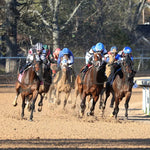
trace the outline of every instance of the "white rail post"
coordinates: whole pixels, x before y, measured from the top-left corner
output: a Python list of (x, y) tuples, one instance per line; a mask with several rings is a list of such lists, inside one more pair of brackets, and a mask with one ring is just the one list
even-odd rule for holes
[(147, 88), (143, 87), (143, 103), (142, 108), (144, 112), (145, 114), (146, 112), (146, 89)]
[(149, 97), (150, 99), (149, 94), (149, 87), (147, 87), (146, 90), (146, 105), (147, 111), (147, 115), (149, 115), (149, 114), (150, 110), (149, 112), (150, 106), (150, 101)]

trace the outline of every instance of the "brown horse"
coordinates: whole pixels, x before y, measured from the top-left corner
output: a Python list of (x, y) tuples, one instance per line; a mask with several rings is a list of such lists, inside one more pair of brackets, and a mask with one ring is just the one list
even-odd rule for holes
[(18, 105), (17, 104), (17, 99), (19, 95), (20, 94), (21, 94), (22, 100), (22, 111), (21, 116), (23, 119), (24, 115), (24, 109), (26, 105), (26, 99), (27, 99), (31, 100), (31, 104), (30, 108), (31, 110), (30, 119), (32, 122), (33, 116), (33, 112), (35, 107), (35, 103), (38, 95), (40, 85), (40, 81), (38, 75), (37, 77), (37, 73), (39, 70), (39, 66), (40, 64), (34, 60), (34, 61), (30, 67), (26, 70), (25, 70), (23, 75), (21, 81), (18, 80), (16, 83), (15, 90), (16, 88), (16, 93), (17, 93), (16, 97), (13, 103), (14, 106)]
[(68, 59), (66, 55), (64, 55), (63, 59), (61, 61), (61, 70), (57, 72), (56, 77), (55, 75), (54, 79), (50, 88), (49, 95), (49, 101), (53, 101), (52, 98), (52, 94), (55, 89), (55, 95), (54, 99), (55, 97), (54, 103), (59, 104), (61, 103), (59, 102), (61, 102), (59, 97), (61, 92), (65, 93), (65, 97), (64, 101), (63, 108), (65, 108), (68, 99), (72, 88), (71, 73), (71, 68), (68, 66), (67, 61)]
[(94, 60), (93, 64), (87, 71), (83, 79), (82, 77), (82, 73), (78, 74), (75, 83), (75, 92), (76, 98), (74, 106), (76, 105), (76, 102), (78, 94), (80, 95), (81, 99), (81, 105), (80, 103), (81, 111), (81, 117), (82, 115), (83, 117), (86, 106), (85, 103), (86, 102), (86, 98), (89, 94), (90, 95), (93, 101), (92, 100), (92, 105), (90, 109), (90, 112), (86, 114), (89, 115), (94, 115), (94, 111), (96, 102), (98, 101), (99, 95), (102, 89), (103, 89), (105, 77), (105, 64), (102, 64), (102, 57), (100, 53), (99, 54), (95, 53), (94, 56)]
[[(104, 101), (101, 98), (100, 101), (100, 108), (102, 105), (102, 108), (103, 114), (106, 104), (108, 96), (109, 98), (110, 92), (114, 93), (115, 106), (114, 110), (112, 114), (117, 120), (117, 116), (119, 111), (119, 104), (121, 100), (125, 97), (125, 118), (128, 119), (128, 113), (129, 101), (132, 93), (132, 89), (134, 82), (133, 84), (133, 79), (135, 75), (136, 72), (133, 69), (133, 63), (129, 55), (127, 55), (121, 64), (120, 68), (115, 74), (114, 80), (112, 84), (112, 86), (106, 85), (106, 97)], [(113, 100), (111, 103), (113, 104)]]

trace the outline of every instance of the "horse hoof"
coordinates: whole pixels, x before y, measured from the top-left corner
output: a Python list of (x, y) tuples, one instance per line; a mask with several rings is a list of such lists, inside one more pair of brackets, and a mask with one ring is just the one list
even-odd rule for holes
[(38, 108), (38, 112), (41, 112), (43, 110), (40, 108)]
[(75, 109), (76, 107), (76, 105), (74, 105), (70, 108)]
[(48, 103), (54, 103), (54, 100), (52, 99), (48, 101), (50, 102)]
[(88, 111), (87, 116), (94, 116), (94, 113), (93, 112), (89, 112)]
[(56, 101), (57, 105), (60, 105), (61, 101), (57, 101), (57, 103)]
[(113, 105), (110, 104), (110, 108), (113, 108)]
[(13, 106), (16, 107), (17, 105), (17, 103), (13, 103)]
[(79, 117), (82, 118), (83, 118), (84, 114), (83, 112), (79, 112)]
[(87, 116), (90, 116), (90, 112), (87, 112)]
[(111, 112), (110, 117), (114, 117), (114, 116)]

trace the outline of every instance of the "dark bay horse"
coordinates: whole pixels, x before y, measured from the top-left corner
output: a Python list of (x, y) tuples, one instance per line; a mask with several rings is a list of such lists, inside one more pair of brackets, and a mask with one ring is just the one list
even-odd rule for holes
[[(80, 106), (81, 110), (81, 117), (82, 115), (83, 117), (86, 106), (85, 101), (86, 103), (86, 98), (89, 94), (93, 100), (92, 103), (92, 107), (91, 105), (90, 112), (86, 114), (89, 115), (94, 115), (94, 111), (96, 102), (98, 101), (99, 95), (102, 89), (103, 89), (105, 77), (105, 68), (106, 64), (102, 64), (102, 57), (100, 53), (99, 54), (95, 53), (94, 56), (94, 60), (93, 64), (87, 71), (84, 77), (85, 78), (82, 78), (82, 74), (80, 72), (79, 76), (78, 74), (75, 83), (75, 88), (76, 100), (78, 95), (79, 94), (81, 98), (81, 102)], [(75, 104), (73, 105), (76, 105), (76, 101), (75, 99)]]
[(45, 66), (42, 67), (43, 71), (43, 80), (42, 78), (43, 82), (43, 85), (40, 86), (38, 94), (40, 94), (40, 100), (38, 104), (39, 108), (38, 107), (38, 111), (42, 111), (43, 101), (43, 99), (46, 93), (48, 93), (50, 86), (52, 82), (52, 72), (50, 68), (51, 67), (47, 67), (49, 66), (47, 65), (42, 64)]
[(40, 85), (40, 81), (38, 76), (37, 75), (38, 70), (39, 72), (39, 67), (40, 65), (38, 61), (37, 63), (34, 59), (34, 61), (30, 67), (26, 70), (25, 70), (21, 80), (20, 82), (19, 79), (16, 83), (15, 90), (16, 88), (16, 93), (17, 93), (16, 97), (13, 103), (14, 106), (18, 105), (17, 104), (17, 99), (19, 95), (20, 94), (21, 94), (22, 100), (22, 111), (21, 116), (23, 119), (24, 115), (24, 109), (26, 105), (26, 98), (30, 100), (31, 102), (30, 110), (31, 109), (30, 119), (32, 122), (33, 116), (33, 112), (35, 107), (35, 103), (38, 95)]
[[(115, 75), (114, 80), (111, 86), (108, 87), (106, 84), (106, 97), (104, 101), (103, 102), (101, 98), (100, 101), (100, 108), (102, 105), (102, 109), (103, 113), (106, 105), (107, 99), (109, 96), (111, 91), (114, 95), (115, 105), (114, 110), (112, 114), (112, 116), (115, 116), (116, 120), (119, 110), (119, 104), (121, 100), (125, 97), (125, 118), (128, 119), (128, 111), (129, 103), (131, 96), (132, 92), (132, 88), (134, 84), (133, 82), (134, 78), (136, 72), (133, 69), (133, 63), (129, 55), (127, 55), (124, 60), (123, 60), (121, 64), (120, 69), (119, 68)], [(113, 100), (111, 103), (113, 104)]]

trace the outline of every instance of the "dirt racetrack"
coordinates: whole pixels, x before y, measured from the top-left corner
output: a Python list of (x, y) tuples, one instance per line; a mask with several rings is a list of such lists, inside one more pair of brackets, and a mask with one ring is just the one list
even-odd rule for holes
[(142, 107), (142, 88), (133, 89), (133, 93), (129, 105), (129, 121), (122, 120), (125, 112), (124, 107), (124, 100), (120, 104), (120, 110), (118, 116), (119, 120), (117, 121), (109, 116), (112, 111), (113, 110), (109, 108), (110, 100), (108, 100), (105, 115), (105, 119), (101, 119), (101, 112), (98, 107), (99, 101), (96, 105), (95, 112), (95, 116), (90, 117), (78, 118), (79, 100), (78, 96), (78, 105), (76, 109), (72, 111), (71, 106), (72, 106), (71, 102), (74, 98), (73, 91), (65, 110), (62, 109), (62, 104), (56, 107), (54, 104), (48, 102), (48, 100), (44, 100), (44, 104), (42, 112), (37, 112), (37, 102), (39, 101), (39, 97), (36, 103), (36, 112), (34, 112), (34, 119), (31, 123), (29, 120), (29, 112), (25, 109), (25, 115), (24, 119), (21, 119), (21, 98), (19, 95), (18, 104), (16, 107), (13, 107), (12, 103), (15, 97), (14, 88), (0, 88), (0, 148), (3, 149), (65, 149), (69, 150), (80, 149), (122, 149), (120, 148), (129, 149), (150, 149), (150, 117), (143, 114)]

